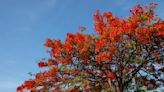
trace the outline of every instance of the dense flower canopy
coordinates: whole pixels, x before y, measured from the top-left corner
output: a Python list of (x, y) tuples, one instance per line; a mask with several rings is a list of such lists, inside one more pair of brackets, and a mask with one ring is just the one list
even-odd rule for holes
[[(98, 10), (94, 14), (94, 28), (95, 33), (94, 35), (81, 33), (82, 32), (71, 33), (67, 33), (65, 41), (61, 43), (61, 40), (53, 40), (49, 38), (46, 39), (45, 46), (51, 48), (51, 49), (47, 51), (51, 57), (46, 60), (44, 59), (38, 63), (39, 68), (47, 67), (45, 71), (34, 74), (34, 78), (27, 80), (21, 85), (17, 89), (18, 92), (22, 92), (24, 90), (29, 90), (32, 92), (80, 92), (78, 91), (91, 92), (111, 92), (109, 91), (120, 92), (130, 90), (138, 90), (145, 89), (150, 90), (155, 89), (161, 85), (163, 85), (163, 73), (164, 69), (163, 64), (164, 58), (164, 21), (154, 14), (153, 10), (157, 4), (152, 3), (148, 6), (135, 5), (130, 11), (132, 15), (125, 18), (119, 18), (115, 16), (110, 12), (105, 12), (101, 15)], [(81, 27), (83, 31), (87, 28)]]

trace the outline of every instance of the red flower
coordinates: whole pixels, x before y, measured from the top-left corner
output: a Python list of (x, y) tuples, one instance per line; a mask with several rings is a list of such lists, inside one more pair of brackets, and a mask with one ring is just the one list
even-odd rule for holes
[(24, 83), (25, 88), (29, 89), (34, 87), (36, 82), (34, 81), (36, 80), (26, 80)]
[(74, 49), (73, 45), (69, 44), (71, 43), (65, 42), (65, 44), (63, 44), (64, 49), (65, 47), (66, 52), (70, 53), (70, 51), (71, 53)]
[(45, 62), (41, 61), (38, 63), (38, 67), (44, 67), (49, 65)]
[(61, 45), (61, 40), (54, 40), (53, 43), (54, 48), (57, 47), (55, 48), (61, 47), (62, 43)]
[(17, 87), (17, 92), (23, 92), (23, 88), (24, 89), (22, 85)]
[(74, 34), (70, 33), (65, 34), (67, 35), (67, 37), (65, 41), (73, 41), (75, 37)]
[(106, 78), (109, 78), (114, 79), (115, 77), (114, 73), (112, 72), (108, 72), (106, 76), (108, 77)]
[(74, 69), (72, 70), (73, 74), (76, 74), (74, 75), (78, 74), (79, 71), (77, 69)]
[(139, 15), (144, 13), (144, 8), (139, 4), (135, 6), (134, 5), (133, 9), (130, 10), (131, 14), (134, 15)]
[(104, 12), (103, 16), (105, 17), (109, 17), (113, 15), (112, 14), (111, 12)]
[(93, 70), (91, 69), (90, 69), (85, 70), (89, 73), (94, 74)]
[(62, 63), (63, 64), (71, 62), (71, 58), (68, 57), (67, 59), (67, 57), (62, 59), (61, 58), (60, 63)]
[(50, 77), (51, 74), (50, 71), (44, 71), (43, 73), (43, 77), (48, 78), (46, 77)]
[(154, 56), (158, 56), (158, 52), (154, 52), (153, 54)]
[(161, 31), (156, 34), (163, 36), (164, 36), (164, 31), (161, 30)]
[(66, 91), (69, 92), (79, 92), (77, 87), (76, 86), (74, 87), (70, 90)]
[(52, 58), (48, 59), (48, 63), (47, 61), (48, 66), (51, 66), (57, 64), (57, 62), (53, 59)]
[(51, 70), (51, 72), (55, 73), (58, 72), (59, 69), (57, 67), (53, 67)]
[(46, 40), (44, 46), (48, 47), (52, 47), (53, 45), (53, 43), (51, 39), (50, 38), (46, 38)]

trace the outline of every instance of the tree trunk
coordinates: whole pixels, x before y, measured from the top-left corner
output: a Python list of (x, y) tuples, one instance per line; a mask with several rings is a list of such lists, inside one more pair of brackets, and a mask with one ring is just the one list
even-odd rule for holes
[(111, 79), (108, 79), (108, 81), (109, 87), (112, 91), (117, 92), (115, 88), (114, 87), (116, 86), (112, 85), (112, 83)]

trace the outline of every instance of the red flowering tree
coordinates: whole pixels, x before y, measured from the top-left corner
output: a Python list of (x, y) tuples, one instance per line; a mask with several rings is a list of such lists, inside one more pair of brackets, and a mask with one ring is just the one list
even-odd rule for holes
[(132, 90), (136, 90), (137, 92), (140, 90), (152, 90), (160, 87), (163, 83), (164, 79), (163, 75), (164, 69), (163, 65), (164, 57), (164, 21), (159, 18), (158, 16), (154, 16), (153, 8), (158, 4), (152, 3), (148, 6), (144, 6), (138, 5), (134, 6), (130, 11), (132, 15), (125, 18), (119, 18), (115, 16), (110, 12), (104, 12), (102, 16), (99, 11), (95, 11), (94, 18), (95, 35), (80, 33), (81, 32), (73, 33), (67, 33), (66, 39), (63, 43), (59, 40), (46, 39), (45, 46), (51, 48), (48, 52), (51, 56), (49, 59), (41, 61), (38, 64), (39, 68), (47, 67), (45, 71), (34, 74), (32, 79), (27, 80), (21, 85), (17, 88), (17, 92), (23, 92), (23, 90), (29, 90), (32, 92), (96, 92), (120, 92)]

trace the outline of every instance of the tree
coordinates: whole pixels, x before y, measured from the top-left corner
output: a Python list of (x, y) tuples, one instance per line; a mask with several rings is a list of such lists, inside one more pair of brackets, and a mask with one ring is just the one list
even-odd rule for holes
[(164, 21), (157, 16), (155, 16), (153, 10), (157, 4), (152, 3), (148, 6), (135, 5), (130, 11), (132, 15), (125, 18), (119, 18), (115, 16), (110, 12), (104, 12), (102, 16), (98, 11), (95, 12), (94, 17), (94, 28), (95, 33), (94, 35), (81, 33), (81, 32), (72, 33), (68, 33), (64, 42), (62, 42), (59, 40), (53, 40), (49, 38), (46, 39), (45, 46), (52, 49), (47, 52), (50, 54), (50, 58), (44, 59), (37, 64), (41, 68), (45, 66), (46, 70), (33, 75), (34, 78), (27, 80), (21, 85), (17, 88), (17, 92), (21, 92), (24, 90), (29, 90), (32, 92), (90, 92), (120, 92), (132, 90), (138, 91), (147, 90), (152, 90), (158, 88), (161, 84), (162, 86), (164, 81), (163, 75), (164, 69), (163, 65), (164, 57)]

